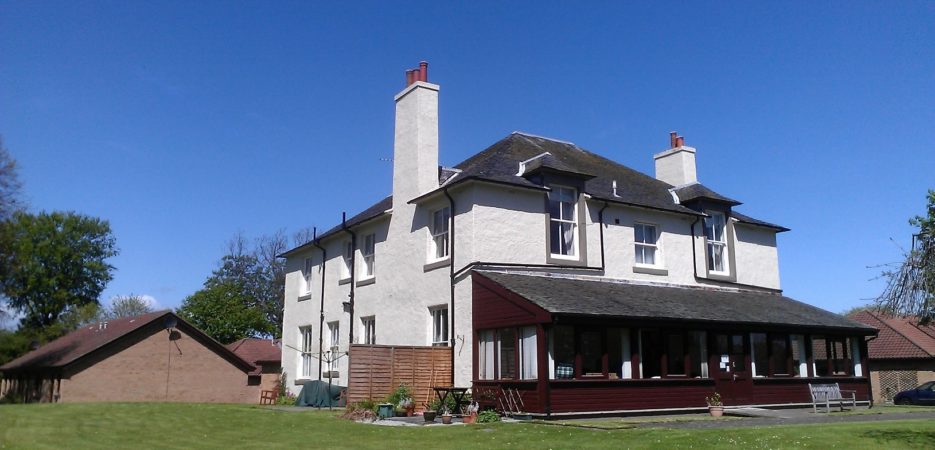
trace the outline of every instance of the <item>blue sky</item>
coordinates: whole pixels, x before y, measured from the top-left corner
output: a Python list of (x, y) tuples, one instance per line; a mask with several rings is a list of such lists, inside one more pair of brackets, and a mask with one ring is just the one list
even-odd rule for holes
[(638, 3), (364, 2), (8, 2), (0, 0), (0, 134), (19, 164), (31, 210), (70, 210), (109, 219), (122, 253), (111, 261), (118, 268), (103, 297), (133, 293), (153, 296), (161, 306), (175, 307), (202, 284), (225, 251), (225, 242), (238, 232), (253, 236), (315, 225), (324, 229), (390, 193), (394, 95), (404, 86), (404, 71), (427, 59), (430, 81), (440, 84), (441, 163), (452, 166), (515, 130), (567, 140), (652, 175), (652, 154), (668, 147), (668, 131), (677, 129), (698, 152), (699, 181), (744, 203), (738, 211), (792, 228), (779, 238), (782, 285), (787, 295), (836, 312), (864, 303), (883, 288), (871, 266), (898, 260), (910, 241), (909, 217), (923, 212), (925, 191), (935, 183), (935, 2), (654, 2)]

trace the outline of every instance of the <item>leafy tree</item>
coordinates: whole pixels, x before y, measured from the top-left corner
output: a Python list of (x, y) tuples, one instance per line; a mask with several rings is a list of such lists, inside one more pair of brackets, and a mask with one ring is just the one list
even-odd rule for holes
[(127, 296), (118, 296), (113, 299), (110, 307), (105, 311), (105, 315), (109, 320), (126, 317), (133, 317), (152, 312), (153, 310), (149, 303), (141, 296), (132, 294)]
[(226, 344), (245, 337), (252, 337), (266, 335), (273, 331), (271, 326), (260, 309), (250, 306), (254, 301), (241, 286), (231, 281), (217, 282), (206, 283), (205, 287), (185, 299), (177, 312), (182, 317), (215, 339)]
[(915, 216), (908, 222), (919, 229), (913, 236), (913, 247), (905, 256), (905, 260), (899, 263), (891, 270), (884, 271), (883, 275), (887, 280), (887, 284), (882, 294), (877, 298), (876, 303), (880, 309), (898, 315), (918, 316), (924, 324), (935, 318), (935, 190), (929, 190), (927, 194), (927, 202), (926, 215)]
[(13, 213), (21, 209), (20, 196), (21, 183), (17, 174), (16, 161), (9, 154), (3, 143), (2, 137), (0, 137), (0, 221), (5, 221), (12, 217)]
[(0, 224), (0, 248), (5, 249), (0, 255), (0, 291), (6, 299), (8, 307), (23, 316), (20, 322), (21, 327), (43, 329), (52, 325), (65, 313), (89, 304), (98, 304), (98, 297), (112, 277), (113, 267), (105, 261), (118, 253), (108, 221), (69, 212), (40, 213), (35, 215), (17, 211), (10, 220)]

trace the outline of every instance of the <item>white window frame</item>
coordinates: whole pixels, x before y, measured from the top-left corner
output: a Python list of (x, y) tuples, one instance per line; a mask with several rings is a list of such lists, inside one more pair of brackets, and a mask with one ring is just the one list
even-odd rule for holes
[(303, 272), (304, 286), (304, 294), (310, 294), (312, 290), (312, 274), (314, 265), (312, 256), (304, 259), (304, 268)]
[[(552, 185), (548, 194), (549, 209), (548, 210), (549, 216), (548, 239), (549, 253), (552, 258), (578, 260), (578, 255), (577, 248), (579, 244), (578, 209), (578, 194), (577, 189), (568, 186), (556, 185)], [(562, 235), (559, 237), (560, 241), (567, 248), (559, 249), (559, 253), (553, 252), (552, 245), (552, 223), (570, 225), (572, 229), (572, 240), (571, 245), (567, 245)], [(563, 203), (563, 194), (570, 192), (571, 218), (564, 217), (562, 205)], [(558, 196), (558, 206), (559, 217), (554, 217), (552, 210), (553, 196)], [(563, 236), (566, 232), (562, 231)], [(564, 226), (560, 229), (564, 230)]]
[(329, 331), (329, 341), (328, 350), (332, 352), (332, 355), (340, 352), (340, 321), (334, 321), (332, 322), (328, 322), (327, 324)]
[[(659, 226), (655, 224), (643, 222), (636, 222), (634, 225), (634, 264), (638, 266), (651, 267), (662, 267), (661, 259), (662, 253), (660, 244), (660, 240)], [(652, 250), (653, 263), (646, 263), (644, 256), (642, 263), (640, 260), (640, 255), (646, 255), (641, 251), (646, 251), (646, 249)], [(646, 242), (646, 228), (652, 229), (653, 237), (653, 242)], [(638, 229), (642, 227), (643, 241), (638, 240)]]
[(351, 240), (343, 241), (342, 248), (342, 259), (343, 263), (342, 272), (342, 279), (349, 279), (351, 275), (353, 260), (353, 255), (355, 250), (353, 246), (353, 242)]
[(362, 279), (374, 278), (375, 274), (375, 246), (376, 240), (375, 233), (372, 233), (364, 236), (364, 244), (361, 250), (363, 265), (363, 270), (361, 276)]
[(311, 325), (307, 325), (298, 327), (299, 368), (297, 370), (300, 379), (307, 379), (313, 377), (313, 329)]
[(362, 317), (361, 320), (362, 327), (362, 331), (361, 335), (363, 339), (363, 344), (370, 345), (376, 345), (375, 324), (375, 316), (369, 316), (367, 317)]
[[(428, 261), (439, 261), (448, 259), (449, 255), (449, 241), (451, 221), (450, 207), (446, 207), (433, 211), (431, 215), (430, 232), (430, 252), (428, 256)], [(443, 230), (436, 227), (443, 222)], [(441, 213), (443, 219), (439, 222), (438, 217)]]
[(517, 335), (518, 347), (516, 351), (518, 361), (517, 374), (518, 378), (522, 380), (534, 380), (538, 379), (538, 367), (537, 330), (535, 326), (517, 327)]
[(494, 368), (494, 362), (495, 354), (494, 350), (496, 343), (494, 336), (494, 332), (491, 328), (490, 330), (483, 330), (478, 332), (478, 379), (485, 380), (490, 380), (495, 379)]
[(450, 346), (449, 337), (450, 329), (449, 324), (448, 305), (442, 305), (430, 308), (431, 326), (431, 333), (430, 342), (432, 346)]
[[(712, 211), (706, 211), (709, 217), (705, 217), (706, 258), (705, 262), (708, 272), (716, 274), (726, 275), (730, 273), (727, 219), (726, 213)], [(720, 257), (721, 266), (720, 271), (717, 267), (717, 261), (714, 260), (716, 253), (713, 251), (717, 248), (721, 248)], [(721, 240), (716, 239), (718, 233), (716, 233), (715, 226), (719, 226)]]

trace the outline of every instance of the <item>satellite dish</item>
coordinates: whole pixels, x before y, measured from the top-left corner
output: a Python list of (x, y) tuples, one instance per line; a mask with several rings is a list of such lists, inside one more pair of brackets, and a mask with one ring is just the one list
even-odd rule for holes
[(173, 328), (175, 328), (177, 324), (177, 318), (173, 315), (167, 315), (164, 321), (164, 325), (167, 330)]

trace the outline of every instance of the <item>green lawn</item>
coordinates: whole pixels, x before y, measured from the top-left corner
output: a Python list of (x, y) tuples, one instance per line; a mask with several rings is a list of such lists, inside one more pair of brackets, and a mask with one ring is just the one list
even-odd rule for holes
[(482, 448), (487, 450), (509, 448), (726, 448), (887, 448), (935, 448), (935, 420), (883, 421), (832, 425), (694, 430), (670, 429), (665, 428), (600, 430), (529, 423), (430, 427), (386, 427), (353, 423), (335, 418), (336, 414), (325, 411), (282, 412), (267, 408), (243, 405), (155, 404), (110, 404), (0, 405), (0, 447), (5, 448), (302, 448)]

